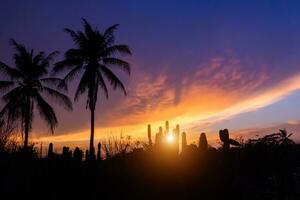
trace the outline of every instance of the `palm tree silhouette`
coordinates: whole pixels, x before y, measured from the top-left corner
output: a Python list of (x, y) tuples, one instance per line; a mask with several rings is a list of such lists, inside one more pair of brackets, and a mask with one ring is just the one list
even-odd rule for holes
[(72, 110), (72, 103), (67, 96), (52, 87), (58, 87), (58, 85), (62, 85), (62, 79), (57, 78), (47, 77), (48, 69), (53, 58), (58, 52), (53, 52), (46, 56), (44, 52), (36, 53), (35, 55), (33, 50), (27, 50), (23, 45), (19, 44), (14, 40), (12, 38), (11, 43), (16, 52), (13, 57), (15, 63), (15, 67), (11, 67), (0, 61), (0, 71), (9, 79), (0, 81), (0, 90), (7, 93), (2, 96), (2, 100), (6, 103), (0, 113), (1, 120), (6, 121), (8, 125), (20, 123), (21, 128), (24, 135), (24, 148), (28, 148), (28, 135), (31, 130), (34, 112), (34, 107), (38, 110), (40, 115), (49, 126), (49, 127), (53, 135), (54, 129), (58, 123), (56, 115), (53, 108), (47, 103), (42, 95), (46, 95), (59, 102), (59, 104), (64, 106), (68, 110)]
[(126, 91), (124, 86), (120, 79), (111, 71), (110, 67), (115, 67), (120, 69), (130, 75), (130, 64), (122, 59), (116, 57), (117, 54), (127, 55), (131, 55), (131, 52), (128, 46), (123, 44), (115, 44), (115, 40), (114, 33), (118, 26), (118, 23), (108, 28), (102, 33), (97, 30), (92, 28), (90, 24), (84, 19), (82, 19), (84, 28), (84, 31), (75, 31), (67, 28), (63, 30), (70, 35), (75, 44), (76, 48), (73, 48), (66, 51), (64, 60), (57, 63), (54, 68), (54, 72), (58, 73), (66, 69), (69, 70), (63, 81), (66, 83), (72, 80), (80, 74), (82, 74), (80, 81), (75, 94), (74, 100), (77, 101), (81, 95), (87, 92), (87, 107), (90, 111), (91, 117), (91, 127), (90, 144), (89, 148), (91, 156), (94, 156), (94, 131), (95, 109), (97, 100), (97, 96), (99, 87), (103, 91), (106, 98), (108, 98), (108, 90), (107, 85), (104, 79), (108, 81), (114, 90), (121, 89), (126, 96)]

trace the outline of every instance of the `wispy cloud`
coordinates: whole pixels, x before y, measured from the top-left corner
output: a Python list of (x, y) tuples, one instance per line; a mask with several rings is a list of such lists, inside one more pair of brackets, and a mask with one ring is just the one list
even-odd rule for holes
[[(253, 111), (278, 101), (299, 88), (300, 84), (300, 75), (296, 75), (271, 86), (268, 84), (270, 79), (267, 66), (263, 65), (254, 69), (248, 70), (243, 68), (240, 61), (234, 58), (228, 59), (220, 57), (216, 57), (203, 64), (199, 65), (196, 70), (185, 73), (178, 79), (172, 81), (172, 75), (168, 68), (163, 70), (156, 75), (150, 74), (146, 74), (141, 71), (135, 74), (133, 81), (129, 85), (129, 96), (125, 98), (121, 98), (110, 107), (105, 110), (99, 118), (105, 118), (101, 124), (97, 123), (97, 130), (96, 137), (99, 138), (106, 134), (113, 133), (119, 134), (121, 130), (129, 134), (141, 136), (145, 134), (145, 127), (147, 123), (151, 123), (158, 127), (165, 120), (169, 120), (173, 123), (179, 123), (192, 135), (198, 133), (200, 129), (209, 132), (213, 132), (212, 125), (225, 119), (231, 118), (241, 113)], [(73, 131), (69, 136), (61, 136), (42, 138), (62, 141), (79, 140), (86, 140), (89, 136), (89, 129)]]

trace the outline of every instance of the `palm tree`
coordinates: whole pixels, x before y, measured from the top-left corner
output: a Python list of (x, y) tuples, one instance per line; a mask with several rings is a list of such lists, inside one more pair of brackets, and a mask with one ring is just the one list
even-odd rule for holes
[(7, 93), (1, 97), (5, 104), (0, 113), (0, 119), (6, 121), (8, 125), (20, 123), (21, 129), (24, 136), (24, 148), (28, 148), (28, 135), (31, 130), (34, 113), (34, 107), (38, 110), (40, 115), (49, 126), (49, 127), (53, 135), (54, 130), (58, 123), (56, 115), (53, 108), (46, 101), (42, 95), (46, 95), (59, 102), (59, 104), (64, 106), (68, 110), (72, 110), (72, 103), (67, 96), (54, 89), (53, 86), (58, 87), (59, 83), (61, 86), (62, 79), (47, 77), (48, 69), (53, 58), (58, 52), (53, 52), (46, 56), (44, 52), (36, 53), (35, 55), (33, 50), (27, 50), (23, 45), (19, 44), (14, 40), (12, 38), (11, 43), (16, 52), (13, 57), (15, 63), (15, 67), (11, 67), (0, 61), (0, 72), (9, 79), (0, 81), (0, 90)]
[(279, 134), (278, 132), (279, 138), (279, 144), (286, 145), (291, 145), (296, 143), (291, 139), (290, 138), (293, 134), (294, 133), (289, 133), (289, 135), (286, 129), (279, 129)]
[(115, 67), (122, 70), (128, 74), (130, 74), (130, 64), (122, 59), (116, 57), (117, 54), (127, 55), (131, 55), (131, 52), (128, 46), (123, 44), (115, 44), (115, 40), (114, 33), (118, 26), (117, 24), (108, 28), (102, 33), (95, 28), (94, 30), (89, 23), (84, 19), (83, 20), (84, 31), (75, 31), (67, 28), (63, 30), (68, 34), (69, 34), (74, 42), (76, 47), (66, 51), (64, 60), (57, 63), (54, 68), (54, 72), (59, 73), (67, 68), (68, 72), (64, 79), (64, 84), (72, 80), (80, 74), (81, 76), (75, 95), (74, 100), (77, 101), (81, 95), (87, 92), (87, 107), (90, 111), (91, 117), (91, 127), (90, 144), (89, 148), (91, 156), (94, 156), (94, 129), (95, 111), (99, 86), (102, 91), (103, 91), (106, 98), (108, 98), (108, 89), (106, 81), (108, 81), (114, 90), (121, 89), (126, 96), (126, 91), (124, 86), (120, 79), (111, 71), (111, 67)]

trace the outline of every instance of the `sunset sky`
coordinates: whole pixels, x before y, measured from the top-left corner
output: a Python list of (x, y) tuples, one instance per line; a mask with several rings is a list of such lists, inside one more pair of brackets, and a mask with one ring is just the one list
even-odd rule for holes
[[(71, 39), (63, 32), (63, 28), (82, 29), (81, 17), (85, 18), (93, 25), (102, 30), (115, 23), (120, 24), (116, 37), (116, 42), (128, 44), (134, 54), (130, 57), (123, 57), (132, 64), (132, 73), (130, 77), (120, 74), (128, 90), (127, 98), (119, 91), (111, 91), (108, 101), (100, 93), (96, 111), (96, 139), (121, 133), (139, 138), (146, 137), (147, 124), (151, 123), (155, 132), (167, 119), (174, 128), (177, 123), (181, 124), (181, 129), (187, 132), (190, 142), (195, 141), (201, 132), (206, 132), (210, 141), (216, 137), (219, 129), (228, 128), (234, 135), (251, 136), (274, 131), (284, 127), (290, 132), (294, 132), (293, 139), (300, 139), (300, 108), (300, 1), (294, 1), (240, 1), (201, 1), (197, 0), (181, 1), (168, 0), (160, 1), (132, 0), (90, 1), (32, 1), (2, 0), (0, 4), (0, 60), (13, 65), (12, 58), (13, 49), (9, 44), (10, 37), (30, 48), (47, 52), (58, 50), (60, 54), (55, 61), (59, 61), (66, 49), (73, 47)], [(72, 142), (87, 144), (89, 137), (89, 113), (85, 106), (85, 98), (74, 104), (74, 112), (67, 112), (54, 104), (60, 122), (53, 137), (38, 116), (35, 116), (32, 135), (37, 141)], [(69, 96), (73, 99), (74, 89), (77, 85), (76, 79), (70, 86)]]

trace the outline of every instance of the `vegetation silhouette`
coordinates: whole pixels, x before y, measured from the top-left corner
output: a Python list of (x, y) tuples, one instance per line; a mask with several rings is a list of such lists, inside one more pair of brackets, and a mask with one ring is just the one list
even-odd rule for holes
[(82, 19), (83, 23), (84, 31), (76, 31), (66, 28), (65, 32), (70, 35), (76, 47), (66, 51), (64, 60), (57, 62), (54, 68), (54, 72), (58, 73), (68, 69), (68, 72), (64, 79), (64, 83), (67, 83), (81, 74), (81, 77), (74, 98), (76, 102), (81, 95), (87, 92), (87, 107), (91, 114), (90, 118), (91, 122), (91, 130), (89, 152), (90, 150), (90, 158), (95, 159), (94, 144), (94, 130), (95, 112), (99, 87), (107, 99), (109, 93), (105, 79), (108, 81), (114, 90), (121, 89), (126, 96), (126, 90), (121, 80), (115, 75), (111, 69), (113, 67), (120, 69), (130, 75), (130, 64), (127, 62), (117, 57), (117, 54), (126, 55), (131, 55), (131, 52), (128, 46), (123, 44), (115, 44), (115, 39), (114, 34), (118, 26), (118, 23), (108, 28), (102, 33), (98, 29), (94, 28), (84, 19)]
[(220, 130), (219, 133), (220, 140), (223, 142), (223, 148), (224, 150), (228, 150), (230, 147), (230, 145), (239, 146), (240, 146), (239, 142), (236, 142), (238, 141), (232, 139), (229, 137), (229, 133), (228, 129), (223, 129), (225, 130)]
[(207, 141), (206, 134), (205, 133), (201, 133), (199, 140), (199, 145), (198, 146), (200, 151), (207, 151), (208, 147), (208, 142)]
[[(118, 139), (107, 139), (98, 144), (98, 151), (97, 160), (91, 161), (86, 153), (87, 158), (83, 160), (83, 151), (77, 146), (73, 153), (68, 147), (64, 147), (60, 154), (54, 152), (53, 144), (49, 144), (48, 155), (39, 159), (36, 147), (31, 149), (31, 156), (24, 159), (20, 148), (13, 148), (9, 145), (12, 135), (0, 136), (0, 157), (1, 163), (0, 168), (1, 174), (0, 191), (1, 197), (9, 196), (12, 200), (26, 197), (33, 199), (172, 199), (241, 199), (245, 200), (256, 199), (300, 199), (300, 164), (299, 160), (300, 152), (300, 145), (293, 142), (283, 142), (289, 134), (281, 129), (278, 133), (274, 133), (255, 139), (250, 139), (245, 142), (239, 142), (239, 146), (224, 150), (223, 146), (219, 149), (209, 146), (204, 133), (199, 134), (199, 145), (187, 144), (185, 140), (186, 133), (181, 133), (183, 147), (181, 153), (176, 154), (172, 151), (166, 151), (169, 146), (162, 141), (157, 145), (150, 140), (146, 142), (133, 142), (130, 137), (122, 137)], [(102, 152), (102, 156), (98, 153)]]
[(50, 131), (54, 134), (54, 130), (58, 123), (56, 115), (54, 110), (48, 102), (44, 99), (43, 95), (45, 95), (56, 101), (66, 109), (68, 110), (72, 110), (72, 103), (69, 98), (58, 90), (58, 85), (63, 86), (63, 83), (61, 79), (53, 77), (48, 77), (48, 73), (51, 62), (58, 52), (55, 51), (47, 55), (43, 52), (38, 52), (36, 55), (33, 50), (28, 50), (22, 45), (12, 39), (11, 43), (16, 52), (13, 57), (15, 63), (15, 67), (11, 67), (0, 61), (0, 70), (2, 74), (6, 76), (7, 80), (0, 81), (0, 88), (1, 92), (10, 90), (2, 96), (2, 100), (6, 103), (0, 113), (0, 117), (2, 121), (6, 121), (6, 126), (9, 127), (19, 125), (24, 135), (24, 148), (28, 148), (28, 142), (29, 132), (31, 131), (34, 112), (34, 108), (37, 108), (41, 117), (49, 126)]

